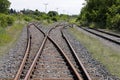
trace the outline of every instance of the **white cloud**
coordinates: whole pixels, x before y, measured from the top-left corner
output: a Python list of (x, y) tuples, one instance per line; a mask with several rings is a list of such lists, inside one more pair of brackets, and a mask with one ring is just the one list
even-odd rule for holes
[(45, 7), (44, 3), (45, 3), (49, 4), (47, 6), (47, 11), (53, 10), (57, 10), (58, 7), (59, 14), (60, 13), (64, 13), (75, 14), (79, 14), (81, 9), (83, 5), (81, 4), (85, 2), (84, 0), (55, 0), (57, 1), (53, 0), (9, 0), (12, 4), (11, 3), (11, 8), (13, 8), (19, 10), (26, 8), (24, 9), (30, 9), (34, 10), (37, 9), (41, 11), (45, 11)]

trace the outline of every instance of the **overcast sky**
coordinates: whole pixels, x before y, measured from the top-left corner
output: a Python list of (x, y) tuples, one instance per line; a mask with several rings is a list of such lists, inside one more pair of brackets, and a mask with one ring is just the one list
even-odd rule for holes
[(26, 8), (24, 9), (29, 9), (33, 10), (37, 9), (42, 12), (45, 12), (45, 5), (43, 5), (47, 3), (48, 4), (47, 7), (47, 12), (52, 10), (57, 11), (60, 13), (71, 14), (79, 14), (81, 9), (83, 6), (82, 4), (86, 2), (83, 0), (9, 0), (11, 3), (11, 7), (9, 7), (17, 10), (20, 10)]

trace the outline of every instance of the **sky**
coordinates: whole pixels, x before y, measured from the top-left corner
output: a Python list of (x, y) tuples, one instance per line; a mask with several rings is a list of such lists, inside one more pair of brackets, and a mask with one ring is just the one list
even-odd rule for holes
[[(79, 14), (81, 9), (84, 5), (81, 4), (85, 3), (85, 0), (9, 0), (11, 3), (10, 9), (11, 8), (18, 10), (18, 11), (23, 9), (27, 9), (36, 10), (37, 9), (42, 12), (54, 11), (58, 11), (58, 13), (60, 13), (61, 15), (61, 13), (73, 15), (74, 14)], [(46, 6), (44, 5), (47, 4)]]

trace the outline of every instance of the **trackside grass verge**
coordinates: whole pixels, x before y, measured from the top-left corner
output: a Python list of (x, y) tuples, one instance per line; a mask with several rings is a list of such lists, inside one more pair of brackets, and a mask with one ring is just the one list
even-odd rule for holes
[(22, 23), (14, 23), (13, 25), (6, 28), (1, 28), (0, 26), (0, 57), (8, 51), (13, 45), (16, 41), (20, 34), (24, 26), (24, 24)]
[(94, 59), (95, 58), (98, 62), (99, 60), (105, 67), (106, 65), (106, 68), (113, 74), (111, 75), (115, 75), (119, 77), (120, 79), (120, 52), (118, 52), (114, 50), (107, 46), (106, 46), (100, 42), (100, 41), (85, 34), (79, 31), (75, 28), (71, 28), (69, 29), (70, 31), (76, 38), (78, 40), (87, 48), (92, 55)]

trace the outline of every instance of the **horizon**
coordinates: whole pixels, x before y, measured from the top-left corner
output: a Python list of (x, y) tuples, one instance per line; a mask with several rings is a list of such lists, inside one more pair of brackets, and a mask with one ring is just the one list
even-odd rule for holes
[[(16, 10), (19, 11), (25, 9), (34, 10), (38, 9), (40, 12), (44, 12), (48, 13), (50, 11), (56, 11), (60, 14), (63, 14), (76, 15), (80, 14), (80, 12), (83, 6), (84, 6), (83, 3), (85, 3), (85, 0), (78, 0), (66, 1), (60, 0), (56, 1), (52, 0), (48, 0), (44, 1), (45, 0), (38, 1), (40, 0), (33, 0), (35, 1), (31, 0), (29, 2), (29, 4), (27, 0), (16, 0), (18, 1), (14, 0), (9, 0), (11, 3), (10, 10), (11, 8)], [(72, 5), (74, 6), (71, 6)]]

